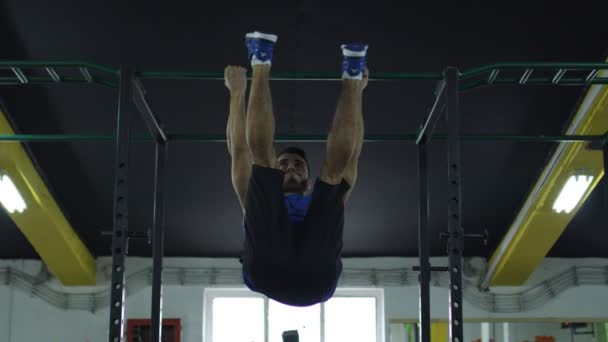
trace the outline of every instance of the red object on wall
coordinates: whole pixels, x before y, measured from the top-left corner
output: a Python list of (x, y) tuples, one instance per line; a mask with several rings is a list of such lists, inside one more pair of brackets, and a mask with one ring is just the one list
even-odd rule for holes
[[(144, 335), (143, 340), (146, 341), (146, 336), (149, 336), (150, 328), (150, 319), (127, 319), (127, 342), (140, 342), (140, 339), (137, 338), (138, 334), (138, 329), (141, 329), (140, 334)], [(181, 324), (180, 319), (163, 319), (162, 323), (163, 331), (162, 342), (181, 342)], [(170, 331), (173, 333), (169, 336), (166, 336), (166, 331)]]

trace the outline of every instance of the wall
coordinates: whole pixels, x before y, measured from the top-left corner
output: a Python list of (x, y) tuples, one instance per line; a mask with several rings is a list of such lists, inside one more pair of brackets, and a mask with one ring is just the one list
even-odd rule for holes
[[(108, 308), (101, 309), (96, 312), (77, 310), (68, 311), (53, 306), (33, 295), (0, 283), (0, 342), (60, 341), (65, 342), (88, 342), (107, 341), (108, 317)], [(465, 317), (473, 319), (546, 318), (568, 319), (573, 317), (603, 319), (608, 318), (608, 307), (603, 299), (608, 297), (608, 286), (579, 286), (567, 290), (541, 308), (516, 314), (498, 314), (486, 312), (465, 303), (464, 309)], [(182, 322), (182, 341), (202, 341), (202, 332), (204, 287), (199, 285), (165, 285), (163, 292), (163, 317), (168, 318), (180, 318)], [(416, 320), (418, 316), (418, 288), (414, 286), (385, 288), (385, 317), (387, 324), (393, 320)], [(150, 318), (150, 287), (137, 292), (131, 293), (127, 296), (126, 318)], [(448, 315), (447, 306), (448, 294), (446, 289), (433, 287), (431, 291), (431, 312), (434, 319), (446, 319)], [(0, 267), (8, 266), (35, 274), (40, 271), (39, 261), (0, 261)], [(530, 334), (531, 328), (512, 326), (510, 342), (519, 342), (531, 338), (539, 333)], [(481, 336), (480, 323), (465, 323), (465, 341), (470, 341)], [(62, 288), (63, 291), (82, 292), (98, 291), (105, 288), (105, 282), (100, 280), (99, 286), (92, 288)], [(540, 281), (555, 270), (554, 266), (546, 265), (540, 269), (544, 273), (533, 276), (533, 281)], [(563, 334), (557, 342), (569, 342), (569, 332), (547, 328), (547, 334), (556, 336), (559, 331)], [(494, 324), (491, 332), (495, 337), (495, 342), (502, 342), (501, 324)], [(205, 262), (222, 267), (234, 265), (234, 261), (216, 259)], [(149, 266), (149, 259), (137, 264), (133, 264), (128, 268), (132, 273)], [(188, 267), (201, 261), (167, 260), (165, 265), (176, 263)], [(345, 262), (345, 267), (355, 267), (358, 263), (351, 261)], [(591, 342), (585, 337), (577, 337), (575, 342)], [(102, 280), (104, 271), (102, 262), (98, 272)], [(61, 287), (50, 280), (48, 282), (56, 288)], [(360, 263), (360, 267), (370, 267), (368, 263)], [(579, 263), (590, 264), (589, 260), (580, 260)], [(560, 260), (560, 267), (570, 267)], [(608, 262), (595, 260), (596, 264)]]

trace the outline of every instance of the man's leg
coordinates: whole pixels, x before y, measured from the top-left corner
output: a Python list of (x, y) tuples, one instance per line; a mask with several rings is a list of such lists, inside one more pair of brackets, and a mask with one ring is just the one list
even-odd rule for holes
[(273, 46), (277, 39), (276, 35), (257, 32), (247, 34), (246, 39), (246, 43), (252, 68), (252, 77), (247, 114), (247, 126), (246, 131), (247, 141), (252, 153), (252, 160), (255, 165), (272, 168), (276, 168), (276, 158), (273, 144), (275, 129), (275, 120), (272, 108), (272, 101), (269, 81), (269, 77), (272, 59)]
[(346, 175), (347, 170), (351, 179), (346, 179), (349, 185), (353, 186), (352, 182), (356, 176), (356, 160), (360, 151), (363, 138), (364, 124), (362, 110), (362, 93), (365, 86), (366, 79), (359, 80), (351, 79), (344, 79), (332, 125), (327, 142), (325, 160), (322, 167), (321, 178), (326, 183), (334, 185), (339, 184)]
[(329, 184), (335, 185), (340, 183), (343, 177), (352, 188), (356, 177), (357, 160), (360, 152), (363, 139), (362, 93), (367, 84), (368, 76), (366, 62), (367, 45), (355, 43), (342, 45), (343, 60), (342, 69), (342, 90), (338, 100), (337, 107), (327, 143), (325, 160), (322, 166), (321, 175), (321, 180)]
[(270, 65), (264, 64), (252, 66), (253, 72), (247, 115), (247, 141), (251, 150), (254, 164), (260, 166), (274, 168), (276, 163), (276, 158), (273, 143), (275, 128), (275, 120), (272, 108), (272, 101), (269, 83), (269, 79)]

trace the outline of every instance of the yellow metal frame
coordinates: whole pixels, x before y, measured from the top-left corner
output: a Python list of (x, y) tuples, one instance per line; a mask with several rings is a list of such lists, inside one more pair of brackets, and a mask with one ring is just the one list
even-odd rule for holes
[[(1, 142), (0, 147), (0, 169), (8, 174), (26, 202), (27, 208), (22, 214), (17, 212), (8, 214), (12, 220), (25, 236), (52, 273), (56, 276), (63, 285), (96, 285), (96, 267), (94, 257), (77, 235), (52, 196), (43, 180), (20, 142)], [(0, 111), (0, 134), (14, 134), (13, 129), (2, 111)]]
[[(517, 217), (490, 260), (490, 268), (483, 285), (498, 286), (518, 286), (524, 284), (549, 251), (603, 176), (603, 156), (601, 151), (588, 149), (588, 143), (560, 143), (551, 161), (545, 169)], [(608, 131), (608, 87), (595, 85), (589, 89), (568, 130), (567, 134), (594, 135), (602, 135)], [(555, 213), (552, 208), (554, 203), (567, 179), (578, 170), (582, 170), (595, 178), (577, 206), (569, 213)]]

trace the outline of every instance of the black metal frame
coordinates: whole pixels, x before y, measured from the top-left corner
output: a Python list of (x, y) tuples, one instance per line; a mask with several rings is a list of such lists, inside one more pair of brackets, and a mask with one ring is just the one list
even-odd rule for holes
[[(458, 69), (451, 67), (445, 68), (442, 78), (438, 75), (383, 75), (388, 79), (440, 79), (435, 95), (435, 100), (427, 118), (416, 138), (418, 150), (419, 192), (419, 266), (413, 268), (420, 271), (420, 326), (418, 327), (420, 342), (430, 342), (430, 277), (432, 271), (446, 271), (450, 273), (449, 302), (450, 342), (463, 342), (462, 275), (464, 239), (487, 239), (487, 234), (464, 234), (461, 222), (461, 155), (460, 141), (468, 137), (460, 135), (459, 92), (494, 84), (535, 84), (574, 85), (607, 84), (608, 78), (597, 78), (600, 70), (605, 70), (605, 63), (573, 63), (567, 64), (529, 63), (519, 78), (499, 78), (500, 70), (521, 68), (522, 64), (499, 63), (459, 73)], [(143, 72), (137, 75), (130, 66), (124, 66), (119, 70), (114, 205), (113, 230), (102, 235), (112, 235), (112, 270), (109, 341), (114, 342), (123, 341), (125, 296), (125, 259), (128, 252), (129, 237), (152, 239), (153, 252), (151, 341), (160, 342), (162, 325), (162, 265), (164, 250), (164, 194), (165, 168), (169, 138), (146, 101), (144, 88), (139, 78), (212, 78), (221, 79), (222, 73), (165, 73)], [(152, 235), (128, 230), (128, 174), (133, 104), (141, 114), (155, 143), (155, 180)], [(440, 235), (447, 237), (448, 267), (431, 266), (429, 246), (429, 205), (428, 144), (432, 138), (441, 139), (446, 137), (432, 134), (442, 114), (446, 113), (448, 128), (447, 142), (448, 162), (448, 230)], [(1, 77), (0, 84), (94, 83), (116, 88), (117, 84), (113, 81), (90, 73), (89, 68), (108, 74), (116, 75), (115, 69), (88, 63), (63, 61), (42, 63), (18, 62), (0, 62), (0, 69), (11, 69), (15, 77)], [(598, 136), (560, 136), (556, 137), (535, 137), (532, 141), (598, 141)], [(54, 67), (77, 67), (83, 78), (61, 77)], [(44, 67), (50, 77), (26, 76), (21, 67)], [(272, 79), (334, 79), (321, 75), (292, 75), (284, 74)], [(608, 175), (608, 135), (604, 135), (600, 148), (603, 154), (604, 172)], [(531, 77), (536, 68), (557, 71), (550, 79)], [(15, 141), (46, 141), (60, 141), (61, 139), (38, 136), (34, 137), (19, 135)], [(568, 70), (590, 70), (584, 79), (564, 77)], [(485, 72), (489, 73), (487, 78), (475, 81), (470, 79)], [(498, 140), (510, 138), (526, 141), (526, 137), (505, 137), (493, 136)], [(205, 141), (225, 141), (225, 139), (207, 136)], [(389, 139), (385, 137), (378, 140), (398, 140), (411, 137), (400, 136)], [(313, 136), (302, 136), (303, 141), (314, 141)], [(608, 179), (605, 183), (605, 195), (608, 200)], [(174, 137), (170, 140), (188, 140), (188, 137)], [(366, 141), (378, 139), (369, 136)]]
[(144, 120), (155, 143), (155, 179), (152, 234), (151, 238), (153, 254), (152, 293), (151, 314), (151, 338), (153, 342), (160, 342), (162, 334), (162, 275), (164, 248), (164, 195), (165, 167), (167, 155), (168, 140), (157, 117), (151, 110), (145, 98), (145, 91), (142, 84), (136, 77), (133, 69), (127, 66), (121, 68), (120, 73), (116, 149), (115, 190), (114, 218), (112, 248), (112, 262), (113, 268), (112, 279), (109, 338), (110, 342), (122, 342), (124, 333), (125, 281), (125, 260), (128, 248), (128, 237), (143, 237), (147, 235), (140, 232), (128, 232), (128, 173), (129, 149), (131, 140), (130, 129), (134, 104)]
[(447, 270), (450, 274), (449, 297), (449, 306), (450, 310), (449, 321), (450, 342), (463, 342), (462, 279), (462, 255), (464, 235), (461, 222), (461, 180), (460, 116), (458, 99), (459, 87), (459, 70), (453, 67), (447, 67), (444, 72), (444, 79), (439, 85), (434, 103), (424, 125), (419, 133), (416, 141), (418, 146), (419, 196), (419, 266), (415, 269), (420, 271), (419, 284), (420, 291), (419, 306), (419, 319), (420, 323), (419, 336), (419, 342), (430, 342), (430, 276), (432, 270), (444, 270), (444, 267), (432, 267), (430, 263), (429, 230), (429, 211), (428, 154), (427, 149), (437, 122), (444, 112), (447, 116), (448, 132), (447, 144), (448, 150), (448, 218), (447, 248), (449, 263)]

